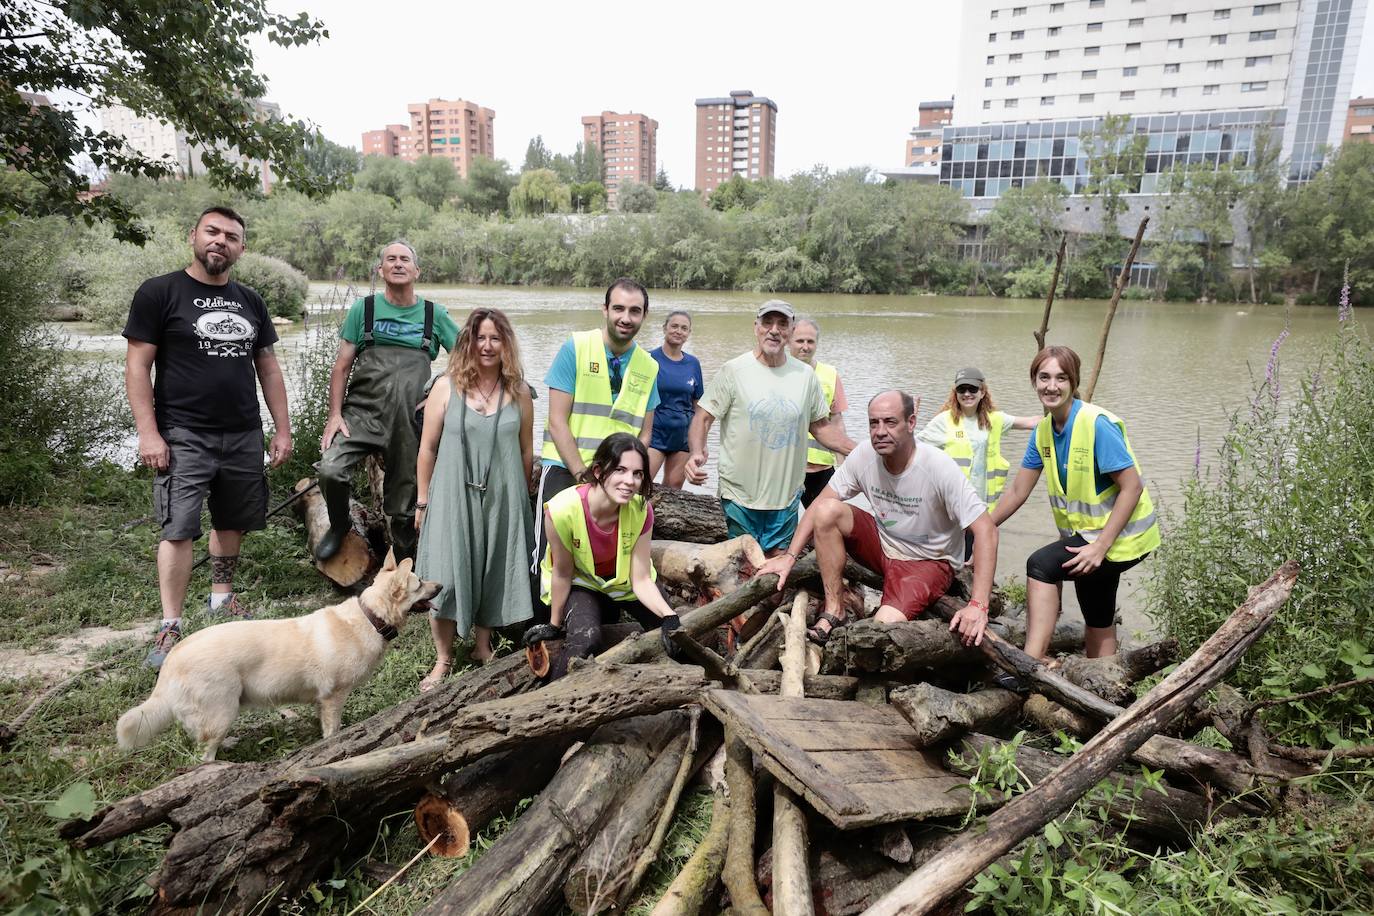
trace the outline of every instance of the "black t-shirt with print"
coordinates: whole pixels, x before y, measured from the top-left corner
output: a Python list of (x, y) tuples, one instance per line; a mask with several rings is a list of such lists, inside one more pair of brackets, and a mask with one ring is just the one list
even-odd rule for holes
[(159, 429), (177, 427), (241, 432), (261, 427), (254, 358), (258, 350), (274, 344), (279, 340), (263, 299), (252, 289), (231, 281), (221, 286), (203, 284), (182, 270), (146, 280), (134, 294), (123, 337), (157, 345), (153, 389), (155, 413)]

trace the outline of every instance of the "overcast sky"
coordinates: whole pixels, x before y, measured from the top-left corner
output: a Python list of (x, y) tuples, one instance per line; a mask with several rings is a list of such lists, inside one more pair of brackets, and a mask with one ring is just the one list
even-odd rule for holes
[[(359, 148), (363, 131), (407, 120), (406, 104), (436, 98), (472, 100), (495, 110), (496, 154), (518, 170), (529, 139), (540, 133), (554, 152), (570, 152), (581, 137), (580, 117), (604, 110), (643, 112), (658, 121), (658, 160), (676, 186), (693, 184), (694, 100), (748, 88), (778, 104), (777, 174), (782, 177), (814, 166), (893, 168), (901, 165), (905, 138), (916, 119), (918, 102), (951, 96), (959, 51), (959, 3), (858, 1), (812, 7), (770, 0), (743, 3), (545, 2), (473, 2), (451, 5), (413, 0), (307, 0), (309, 12), (325, 21), (331, 37), (316, 47), (259, 49), (259, 65), (271, 80), (269, 97), (292, 115), (313, 121), (335, 142)], [(1352, 95), (1374, 96), (1374, 28), (1365, 32)], [(273, 9), (294, 14), (302, 0), (271, 0)]]

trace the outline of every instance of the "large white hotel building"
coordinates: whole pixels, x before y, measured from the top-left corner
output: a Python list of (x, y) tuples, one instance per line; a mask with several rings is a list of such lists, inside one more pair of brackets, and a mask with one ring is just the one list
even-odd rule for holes
[(943, 128), (939, 181), (989, 205), (1003, 190), (1039, 179), (1059, 181), (1074, 193), (1086, 184), (1086, 161), (1079, 139), (1097, 128), (1106, 114), (1129, 114), (1133, 131), (1147, 136), (1147, 159), (1139, 193), (1153, 193), (1160, 174), (1177, 165), (1243, 160), (1261, 129), (1280, 139), (1292, 182), (1307, 180), (1320, 165), (1327, 150), (1340, 144), (1366, 12), (1366, 0), (1294, 0), (1243, 4), (1219, 0), (963, 0), (962, 51), (951, 126)]

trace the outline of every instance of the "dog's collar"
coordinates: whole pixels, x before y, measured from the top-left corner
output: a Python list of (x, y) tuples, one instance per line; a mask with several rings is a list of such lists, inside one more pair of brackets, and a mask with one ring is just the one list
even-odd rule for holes
[(359, 596), (358, 603), (366, 618), (376, 631), (380, 635), (388, 642), (394, 640), (397, 636), (399, 631), (395, 626), (384, 622), (373, 612), (368, 608), (361, 595)]

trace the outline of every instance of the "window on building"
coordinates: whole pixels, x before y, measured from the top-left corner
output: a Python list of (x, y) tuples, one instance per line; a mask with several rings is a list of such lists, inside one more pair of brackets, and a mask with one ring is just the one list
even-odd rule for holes
[(1268, 90), (1268, 81), (1255, 81), (1253, 82), (1245, 82), (1241, 84), (1241, 92), (1256, 92)]
[(1087, 23), (1086, 30), (1089, 33), (1101, 32), (1102, 30), (1103, 23), (1099, 21), (1100, 22), (1091, 22)]
[(993, 81), (992, 77), (985, 77), (984, 84), (985, 88), (991, 87)]
[(1093, 69), (1091, 70), (1085, 70), (1081, 71), (1081, 79), (1086, 80), (1092, 80), (1097, 78), (1097, 70)]
[(1166, 45), (1168, 49), (1181, 49), (1183, 46), (1183, 38), (1173, 38), (1167, 40)]
[(1362, 107), (1356, 107), (1353, 112), (1356, 117), (1374, 117), (1374, 107), (1360, 106)]
[(1061, 27), (1057, 26), (1047, 28), (1047, 35), (1050, 37), (1054, 37), (1059, 35), (1061, 31)]
[(1010, 40), (1020, 40), (1024, 38), (1024, 30), (1015, 30), (1010, 33)]
[(1013, 99), (1004, 99), (1004, 108), (1009, 109), (1018, 107), (1018, 99), (1011, 98)]
[(1135, 96), (1135, 90), (1124, 90), (1119, 93), (1120, 100), (1134, 100)]
[(1166, 98), (1172, 98), (1177, 96), (1177, 87), (1167, 87), (1162, 89), (1161, 90), (1161, 97)]
[(1005, 81), (1007, 86), (1017, 85), (1019, 82), (1019, 76), (1012, 75), (1014, 76), (1008, 76)]
[(1176, 13), (1171, 15), (1170, 20), (1171, 23), (1182, 23), (1187, 21), (1187, 13)]
[(1164, 63), (1163, 73), (1168, 74), (1175, 74), (1179, 72), (1180, 68), (1180, 63)]
[(1250, 42), (1266, 40), (1272, 40), (1276, 38), (1276, 30), (1272, 29), (1252, 31), (1248, 34)]
[(1064, 8), (1064, 2), (1054, 2), (1050, 4), (1049, 10), (1051, 13), (1062, 12)]
[(1141, 42), (1132, 42), (1125, 45), (1125, 52), (1135, 52), (1141, 49)]
[(994, 64), (995, 60), (995, 55), (988, 55), (986, 59), (986, 64), (990, 66)]
[(1252, 14), (1256, 16), (1279, 12), (1281, 5), (1280, 3), (1268, 3), (1264, 4), (1258, 4), (1253, 7)]
[(1020, 16), (1025, 15), (1026, 11), (1026, 7), (1016, 7), (1012, 9), (1012, 16)]
[(1016, 52), (1008, 55), (1008, 62), (1017, 62), (1021, 61), (1022, 57), (1022, 52)]
[(1042, 83), (1048, 83), (1056, 80), (1057, 76), (1057, 73), (1046, 73), (1042, 75)]
[(1089, 8), (1092, 9), (1103, 8), (1105, 5), (1105, 0), (1089, 0)]
[(1095, 97), (1094, 93), (1081, 93), (1078, 98), (1079, 103), (1092, 103)]
[(1209, 44), (1212, 46), (1226, 45), (1228, 36), (1224, 34), (1211, 35)]
[(1245, 65), (1247, 68), (1271, 64), (1273, 60), (1272, 55), (1265, 55), (1261, 56), (1252, 56), (1246, 58)]
[(1213, 59), (1206, 62), (1206, 70), (1210, 71), (1219, 70), (1222, 68), (1224, 62), (1220, 59)]
[(1060, 53), (1058, 49), (1046, 50), (1044, 56), (1046, 60), (1058, 58)]
[(1128, 21), (1128, 28), (1138, 28), (1143, 27), (1144, 19), (1142, 18), (1133, 18)]
[(1215, 9), (1213, 15), (1213, 20), (1225, 20), (1230, 18), (1231, 12), (1230, 8), (1225, 8), (1221, 9)]
[(1050, 106), (1054, 104), (1055, 96), (1041, 96), (1040, 99), (1040, 104), (1043, 106)]
[(1129, 66), (1122, 69), (1122, 77), (1135, 77), (1138, 73), (1138, 66)]
[(988, 33), (988, 43), (995, 43), (997, 39), (997, 33)]
[(1100, 46), (1090, 46), (1084, 48), (1084, 56), (1099, 56), (1100, 52)]
[(991, 9), (989, 17), (990, 19), (994, 19), (998, 18), (999, 14), (999, 10), (995, 9)]
[(1217, 94), (1220, 88), (1218, 84), (1207, 84), (1202, 87), (1202, 93), (1204, 96)]
[(991, 108), (991, 100), (984, 99), (982, 105), (983, 109), (986, 110)]

